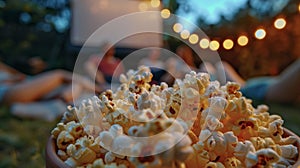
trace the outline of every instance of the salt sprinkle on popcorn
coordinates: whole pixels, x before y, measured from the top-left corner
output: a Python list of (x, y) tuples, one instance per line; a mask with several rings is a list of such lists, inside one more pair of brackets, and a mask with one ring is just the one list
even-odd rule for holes
[[(299, 152), (294, 143), (298, 140), (295, 136), (283, 137), (283, 121), (279, 115), (269, 115), (267, 105), (261, 105), (254, 109), (251, 99), (245, 98), (239, 90), (241, 86), (230, 81), (222, 87), (218, 81), (210, 81), (209, 74), (191, 72), (182, 79), (177, 79), (172, 87), (163, 82), (159, 85), (150, 85), (152, 75), (148, 67), (142, 66), (135, 71), (130, 69), (125, 76), (123, 73), (120, 77), (121, 84), (115, 92), (108, 90), (99, 95), (83, 101), (78, 107), (68, 107), (61, 121), (51, 132), (57, 146), (57, 155), (68, 165), (72, 167), (86, 167), (90, 168), (103, 167), (212, 167), (220, 168), (226, 167), (289, 167), (295, 163)], [(133, 142), (135, 138), (155, 136), (155, 140), (138, 143)], [(132, 157), (133, 153), (138, 155)]]

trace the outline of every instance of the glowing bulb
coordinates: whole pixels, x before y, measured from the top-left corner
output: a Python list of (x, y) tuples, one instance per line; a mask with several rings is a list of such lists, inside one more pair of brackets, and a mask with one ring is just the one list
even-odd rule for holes
[(169, 18), (171, 13), (170, 14), (170, 10), (168, 9), (163, 9), (161, 12), (161, 17), (165, 19)]
[(281, 18), (277, 18), (279, 19), (276, 19), (274, 23), (274, 27), (277, 29), (282, 29), (286, 26), (286, 22), (285, 19)]
[(197, 34), (192, 34), (191, 36), (190, 34), (189, 41), (191, 44), (195, 44), (198, 43), (199, 38)]
[(205, 38), (204, 38), (200, 40), (199, 44), (201, 48), (205, 49), (209, 47), (209, 40)]
[(300, 13), (300, 2), (298, 6), (298, 10)]
[(220, 45), (218, 41), (214, 40), (210, 42), (209, 47), (212, 51), (214, 51), (218, 50)]
[(230, 39), (226, 39), (223, 43), (223, 47), (228, 50), (232, 49), (234, 44), (234, 42)]
[(145, 2), (141, 2), (139, 5), (139, 10), (142, 11), (147, 11), (148, 7), (148, 6)]
[(248, 44), (248, 37), (243, 35), (241, 35), (238, 39), (237, 41), (240, 46), (244, 46)]
[(265, 38), (266, 34), (266, 31), (263, 29), (257, 29), (255, 33), (255, 37), (260, 40), (264, 38)]
[(160, 6), (160, 0), (151, 0), (151, 6), (155, 8), (156, 8)]
[(178, 33), (182, 31), (183, 27), (180, 23), (175, 23), (177, 24), (174, 24), (173, 28), (174, 32)]
[(180, 34), (181, 38), (184, 39), (185, 39), (189, 38), (190, 34), (191, 33), (187, 30), (183, 30)]

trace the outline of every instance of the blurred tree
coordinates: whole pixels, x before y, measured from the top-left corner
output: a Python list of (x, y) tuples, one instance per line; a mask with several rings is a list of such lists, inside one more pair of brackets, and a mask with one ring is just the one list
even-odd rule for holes
[[(60, 52), (60, 48), (69, 29), (70, 11), (69, 0), (0, 0), (0, 58), (5, 62), (12, 65), (16, 65), (16, 61), (21, 66), (20, 62), (25, 62), (31, 57), (39, 57), (49, 63), (52, 68), (60, 65), (59, 60), (57, 56)], [(22, 67), (15, 67), (20, 69)]]

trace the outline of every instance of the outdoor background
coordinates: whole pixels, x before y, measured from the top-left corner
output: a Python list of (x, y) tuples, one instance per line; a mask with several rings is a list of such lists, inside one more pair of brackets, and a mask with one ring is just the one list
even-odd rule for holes
[[(229, 51), (221, 47), (218, 51), (222, 59), (230, 63), (244, 79), (248, 79), (252, 77), (267, 75), (277, 75), (285, 68), (300, 56), (300, 0), (245, 0), (237, 1), (224, 0), (220, 1), (211, 0), (209, 4), (206, 0), (163, 0), (164, 7), (169, 9), (173, 13), (186, 18), (198, 26), (212, 39), (220, 41), (229, 38), (235, 39), (244, 34), (248, 36), (249, 42), (245, 47), (235, 46)], [(70, 42), (70, 35), (72, 12), (70, 0), (0, 0), (0, 60), (5, 63), (29, 75), (33, 75), (45, 71), (58, 68), (72, 71), (80, 46), (73, 46)], [(0, 167), (44, 167), (45, 162), (44, 157), (45, 146), (51, 130), (59, 120), (52, 122), (22, 119), (11, 115), (7, 106), (0, 106)], [(267, 103), (272, 114), (280, 114), (284, 120), (287, 128), (300, 135), (300, 105)], [(164, 42), (170, 50), (174, 50), (180, 44), (179, 40), (164, 36)], [(261, 40), (257, 40), (253, 34), (256, 29), (261, 27), (266, 30), (267, 36)], [(286, 19), (286, 26), (282, 29), (275, 29), (273, 23), (279, 17)], [(37, 58), (45, 62), (44, 66), (27, 64), (30, 58)], [(117, 54), (121, 59), (124, 55), (124, 48), (117, 48)], [(266, 102), (254, 101), (255, 106)]]

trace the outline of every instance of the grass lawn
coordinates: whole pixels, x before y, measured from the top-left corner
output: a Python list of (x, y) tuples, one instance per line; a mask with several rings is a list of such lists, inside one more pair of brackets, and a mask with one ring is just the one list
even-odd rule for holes
[[(51, 130), (53, 129), (58, 121), (51, 122), (47, 122), (35, 120), (31, 120), (16, 118), (9, 114), (9, 110), (3, 106), (0, 110), (0, 161), (0, 167), (21, 167), (25, 168), (40, 167), (45, 167), (45, 146)], [(270, 113), (274, 114), (278, 114), (283, 117), (285, 121), (284, 126), (291, 130), (300, 136), (300, 106), (294, 106), (274, 104), (268, 104), (270, 108)], [(254, 105), (260, 104), (263, 102), (254, 102)]]

